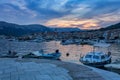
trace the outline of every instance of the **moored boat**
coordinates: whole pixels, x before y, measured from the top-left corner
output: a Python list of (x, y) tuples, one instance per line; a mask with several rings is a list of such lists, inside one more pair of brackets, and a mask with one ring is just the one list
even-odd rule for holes
[(54, 59), (60, 59), (61, 53), (60, 54), (59, 50), (57, 50), (53, 53), (44, 53), (40, 51), (36, 51), (32, 52), (29, 54), (23, 57), (28, 57), (41, 58)]
[(70, 39), (68, 40), (62, 40), (60, 44), (64, 45), (75, 44), (75, 41)]
[[(111, 62), (111, 52), (106, 53), (102, 52), (95, 51), (93, 48), (93, 51), (92, 52), (88, 52), (84, 57), (83, 55), (80, 59), (80, 62), (86, 65), (97, 67), (102, 67), (106, 64), (110, 64)], [(110, 45), (100, 44), (96, 44), (95, 43), (94, 47), (96, 46), (101, 47), (105, 46), (103, 47), (107, 47)]]

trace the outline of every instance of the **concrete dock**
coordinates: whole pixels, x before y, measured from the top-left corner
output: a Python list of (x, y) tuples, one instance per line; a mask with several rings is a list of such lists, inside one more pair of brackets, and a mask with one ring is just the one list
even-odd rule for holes
[[(107, 78), (103, 76), (100, 74), (101, 70), (96, 71), (97, 69), (90, 68), (85, 66), (72, 63), (64, 62), (55, 60), (39, 59), (32, 59), (30, 58), (18, 60), (17, 58), (0, 58), (0, 80), (107, 80)], [(109, 80), (118, 80), (119, 77), (119, 80), (120, 80), (119, 76), (115, 79), (116, 78), (112, 79), (108, 79)], [(114, 74), (111, 75), (114, 76)], [(105, 74), (107, 74), (106, 72)]]

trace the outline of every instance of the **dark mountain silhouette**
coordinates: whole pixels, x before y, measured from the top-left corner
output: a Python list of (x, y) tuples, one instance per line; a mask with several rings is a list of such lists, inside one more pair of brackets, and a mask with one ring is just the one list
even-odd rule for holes
[(47, 27), (43, 25), (34, 24), (28, 25), (20, 25), (12, 23), (4, 22), (5, 21), (0, 21), (0, 35), (15, 36), (20, 36), (34, 33), (45, 32), (67, 32), (80, 31), (80, 29), (78, 28), (53, 28)]
[(102, 31), (115, 29), (120, 29), (120, 23), (119, 23), (112, 25), (105, 28), (98, 29)]
[(24, 35), (29, 34), (40, 32), (46, 32), (44, 31), (49, 32), (51, 31), (51, 29), (45, 26), (41, 25), (34, 24), (30, 25), (21, 25), (10, 23), (5, 22), (1, 21), (0, 22), (0, 34), (2, 35), (15, 36), (20, 36)]
[[(12, 23), (4, 22), (5, 21), (0, 21), (0, 35), (15, 36), (20, 36), (34, 33), (45, 32), (70, 32), (81, 31), (85, 31), (83, 30), (78, 29), (80, 28), (50, 28), (43, 25), (34, 24), (28, 25), (20, 25)], [(97, 29), (98, 32), (98, 30), (103, 31), (115, 29), (120, 29), (120, 23), (116, 24), (109, 26), (105, 28)], [(86, 31), (95, 31), (97, 30), (84, 30)]]

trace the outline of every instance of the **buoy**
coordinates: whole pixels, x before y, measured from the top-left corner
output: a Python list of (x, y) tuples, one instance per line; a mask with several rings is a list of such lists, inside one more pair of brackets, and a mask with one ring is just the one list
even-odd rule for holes
[(66, 56), (69, 56), (71, 54), (67, 53), (66, 52)]

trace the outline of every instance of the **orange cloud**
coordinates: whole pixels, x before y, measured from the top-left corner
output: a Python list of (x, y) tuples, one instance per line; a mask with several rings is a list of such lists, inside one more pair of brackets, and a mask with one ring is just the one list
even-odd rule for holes
[(96, 16), (90, 19), (78, 19), (78, 18), (77, 14), (76, 16), (70, 15), (60, 18), (54, 19), (51, 20), (46, 23), (47, 26), (58, 27), (77, 27), (81, 29), (98, 29), (104, 26), (108, 26), (105, 24), (108, 24), (119, 21), (120, 19), (119, 14), (120, 16), (120, 12), (118, 12), (120, 11), (111, 13), (103, 14), (102, 14), (98, 16)]
[(78, 27), (82, 29), (93, 29), (91, 28), (95, 29), (93, 28), (98, 28), (98, 25), (96, 21), (94, 20), (64, 20), (58, 19), (55, 19), (51, 20), (45, 24), (48, 26), (52, 26), (55, 27), (53, 26), (57, 27), (55, 26), (60, 27)]
[(99, 29), (100, 28), (98, 24), (89, 22), (87, 23), (86, 23), (82, 25), (84, 27), (81, 29)]

